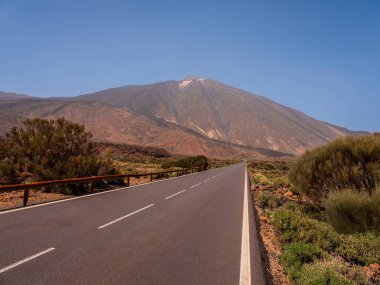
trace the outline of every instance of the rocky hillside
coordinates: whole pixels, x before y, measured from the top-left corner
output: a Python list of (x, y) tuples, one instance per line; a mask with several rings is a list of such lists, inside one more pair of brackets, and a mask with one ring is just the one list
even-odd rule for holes
[(190, 77), (180, 81), (170, 81), (147, 85), (119, 87), (77, 97), (54, 99), (46, 99), (25, 97), (10, 100), (0, 97), (0, 133), (7, 131), (11, 126), (18, 125), (26, 118), (31, 117), (53, 118), (62, 117), (84, 124), (93, 133), (96, 140), (109, 142), (158, 147), (163, 148), (170, 152), (194, 155), (203, 154), (212, 157), (234, 158), (249, 157), (253, 158), (278, 157), (287, 157), (300, 154), (306, 150), (325, 143), (342, 136), (357, 134), (346, 129), (316, 120), (300, 112), (276, 103), (263, 97), (228, 86), (213, 80)]
[(110, 89), (95, 93), (76, 97), (77, 100), (102, 102), (116, 108), (125, 108), (136, 115), (143, 115), (157, 121), (169, 122), (192, 130), (209, 138), (246, 146), (266, 148), (288, 153), (299, 154), (306, 150), (325, 143), (342, 136), (354, 133), (349, 130), (316, 120), (298, 111), (276, 103), (264, 97), (249, 93), (223, 84), (213, 80), (206, 80), (194, 77), (190, 77), (182, 81), (172, 81), (140, 86), (128, 86)]

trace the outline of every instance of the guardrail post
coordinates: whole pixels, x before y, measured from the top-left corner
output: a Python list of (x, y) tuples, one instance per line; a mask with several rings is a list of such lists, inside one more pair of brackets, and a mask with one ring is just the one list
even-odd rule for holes
[(153, 174), (151, 174), (150, 177), (150, 181), (153, 181)]
[(25, 189), (24, 191), (23, 200), (23, 206), (26, 207), (28, 202), (29, 194), (29, 189)]
[(131, 186), (130, 185), (130, 177), (128, 175), (127, 180), (127, 187)]

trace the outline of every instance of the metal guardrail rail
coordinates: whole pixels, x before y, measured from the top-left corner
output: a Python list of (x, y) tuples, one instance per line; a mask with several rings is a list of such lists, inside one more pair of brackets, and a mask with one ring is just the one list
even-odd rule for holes
[(157, 172), (146, 173), (132, 174), (124, 174), (112, 175), (98, 176), (86, 177), (57, 180), (46, 181), (36, 182), (24, 184), (20, 184), (4, 185), (0, 186), (0, 193), (15, 191), (24, 190), (23, 203), (23, 207), (27, 206), (28, 201), (29, 197), (29, 190), (49, 186), (56, 186), (74, 184), (78, 184), (90, 182), (109, 180), (113, 180), (123, 178), (127, 179), (126, 183), (126, 187), (130, 187), (130, 178), (137, 178), (149, 176), (151, 181), (155, 178), (154, 177), (160, 178), (167, 174), (174, 173), (178, 176), (190, 173), (202, 171), (206, 169), (202, 167), (198, 167), (196, 168), (190, 168), (178, 170), (174, 170)]

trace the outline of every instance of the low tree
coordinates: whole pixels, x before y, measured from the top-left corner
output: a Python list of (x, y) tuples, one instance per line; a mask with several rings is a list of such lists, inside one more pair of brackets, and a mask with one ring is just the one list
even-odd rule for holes
[(99, 159), (95, 156), (93, 144), (91, 143), (92, 134), (85, 130), (84, 126), (76, 123), (71, 122), (63, 118), (55, 120), (35, 119), (29, 119), (24, 122), (23, 127), (15, 127), (3, 137), (0, 137), (0, 176), (12, 182), (22, 182), (24, 175), (29, 174), (33, 176), (35, 180), (42, 180), (59, 179), (113, 173), (115, 172), (110, 163)]

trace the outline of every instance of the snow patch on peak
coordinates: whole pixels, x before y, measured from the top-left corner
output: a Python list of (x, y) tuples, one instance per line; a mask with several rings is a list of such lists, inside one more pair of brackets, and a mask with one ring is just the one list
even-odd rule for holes
[(188, 76), (190, 77), (187, 77), (178, 83), (178, 84), (180, 88), (184, 88), (190, 84), (190, 83), (195, 82), (205, 81), (208, 79), (206, 79), (192, 76)]
[(192, 82), (194, 80), (183, 80), (183, 81), (179, 83), (179, 87), (182, 88), (184, 88)]

